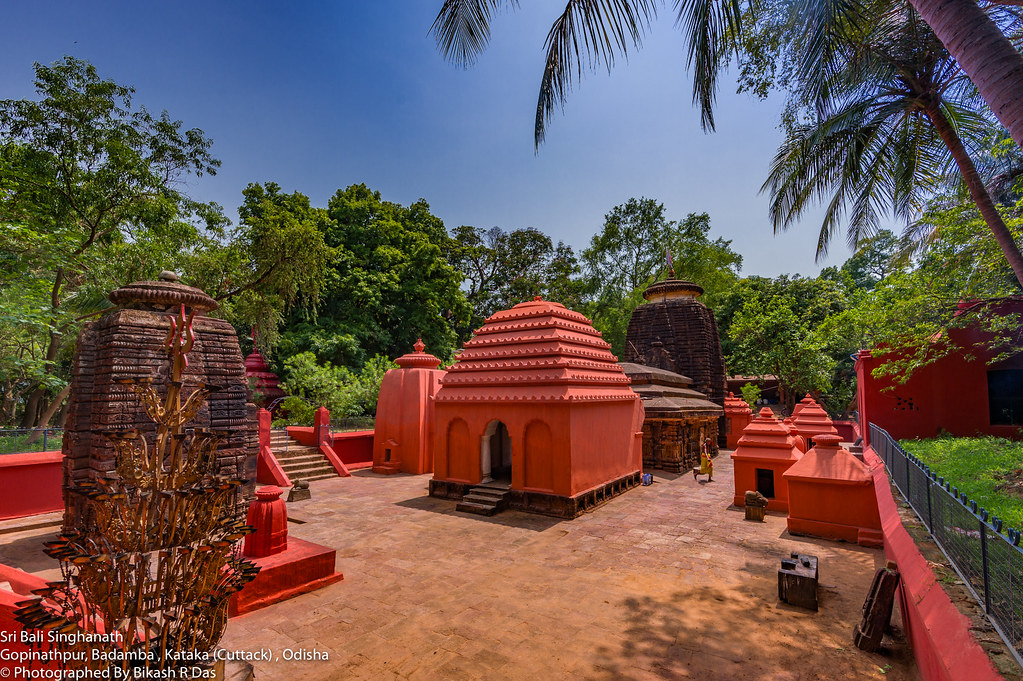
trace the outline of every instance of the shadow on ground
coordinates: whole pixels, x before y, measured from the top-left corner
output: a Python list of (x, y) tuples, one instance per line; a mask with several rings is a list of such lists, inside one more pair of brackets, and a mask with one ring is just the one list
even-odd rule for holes
[(906, 680), (917, 678), (906, 642), (890, 643), (878, 654), (863, 653), (852, 645), (852, 635), (828, 609), (828, 598), (823, 598), (818, 614), (778, 602), (773, 580), (760, 576), (751, 577), (741, 598), (736, 599), (736, 589), (706, 585), (696, 586), (659, 598), (652, 597), (626, 598), (620, 605), (627, 613), (626, 640), (618, 647), (604, 646), (597, 648), (591, 680), (637, 681), (654, 677), (671, 680), (700, 679), (742, 680), (819, 678), (800, 674), (807, 666), (807, 630), (822, 629), (825, 641), (815, 641), (814, 668), (832, 670), (825, 678), (839, 680), (874, 678)]
[(563, 519), (531, 514), (510, 510), (500, 512), (493, 516), (486, 516), (460, 512), (455, 509), (457, 502), (449, 499), (442, 499), (426, 496), (419, 496), (394, 503), (398, 506), (479, 521), (480, 522), (541, 532), (556, 526), (564, 521)]

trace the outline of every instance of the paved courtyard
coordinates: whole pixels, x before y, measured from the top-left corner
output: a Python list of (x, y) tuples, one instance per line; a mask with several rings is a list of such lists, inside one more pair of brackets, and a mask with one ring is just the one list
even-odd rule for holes
[[(454, 512), (455, 502), (427, 497), (428, 476), (376, 476), (364, 470), (351, 478), (312, 482), (313, 500), (289, 505), (291, 535), (337, 548), (343, 582), (231, 620), (222, 645), (231, 650), (269, 650), (274, 661), (255, 663), (257, 680), (334, 679), (537, 679), (593, 680), (698, 679), (725, 680), (918, 679), (905, 643), (878, 654), (866, 654), (852, 646), (852, 632), (875, 569), (884, 561), (881, 552), (852, 545), (788, 536), (782, 515), (769, 515), (765, 524), (746, 522), (740, 509), (731, 508), (731, 463), (727, 454), (718, 458), (714, 483), (655, 473), (655, 485), (637, 488), (570, 522), (508, 511), (488, 519)], [(776, 571), (780, 560), (792, 550), (820, 556), (820, 612), (812, 613), (778, 602)], [(41, 553), (41, 542), (53, 536), (53, 527), (0, 535), (0, 562), (56, 577), (55, 563)], [(285, 661), (289, 649), (327, 655), (327, 660)]]
[[(256, 663), (257, 679), (733, 679), (915, 679), (916, 671), (904, 645), (894, 653), (871, 655), (857, 650), (850, 640), (874, 571), (883, 561), (881, 552), (855, 546), (788, 536), (783, 516), (769, 516), (765, 524), (748, 523), (731, 504), (731, 461), (720, 456), (714, 483), (698, 483), (690, 476), (655, 475), (655, 485), (635, 489), (573, 521), (561, 521), (511, 511), (487, 518), (454, 512), (455, 502), (427, 497), (428, 476), (377, 476), (361, 471), (352, 478), (313, 483), (314, 499), (290, 506), (292, 535), (335, 547), (345, 580), (330, 587), (232, 620), (223, 645), (247, 651), (268, 648), (278, 657), (288, 648), (328, 652), (328, 661)], [(776, 570), (781, 558), (793, 550), (820, 556), (821, 612), (803, 611), (778, 602)]]

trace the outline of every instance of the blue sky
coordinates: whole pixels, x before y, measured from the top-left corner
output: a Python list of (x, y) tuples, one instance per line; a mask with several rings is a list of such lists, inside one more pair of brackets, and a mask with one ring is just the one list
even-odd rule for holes
[(817, 273), (822, 265), (840, 264), (850, 253), (841, 238), (832, 247), (831, 259), (813, 262), (820, 211), (786, 233), (774, 236), (767, 215), (767, 196), (757, 195), (781, 136), (776, 127), (782, 98), (761, 101), (734, 93), (734, 83), (726, 81), (719, 96), (716, 133), (704, 135), (691, 102), (691, 82), (685, 70), (682, 41), (665, 11), (642, 46), (612, 72), (587, 73), (549, 129), (546, 144), (534, 155), (532, 139), (537, 90), (543, 65), (543, 41), (560, 3), (524, 2), (519, 10), (500, 14), (493, 21), (493, 43), (474, 68), (461, 70), (442, 60), (428, 31), (441, 0), (376, 0), (372, 2), (71, 2), (48, 0), (5, 3), (4, 38), (0, 43), (0, 99), (33, 97), (32, 62), (50, 63), (67, 54), (92, 61), (103, 77), (136, 87), (136, 102), (202, 129), (214, 140), (214, 154), (224, 162), (218, 176), (189, 181), (188, 191), (195, 199), (220, 202), (235, 221), (243, 187), (250, 182), (275, 181), (288, 191), (299, 190), (323, 206), (335, 190), (362, 181), (389, 200), (407, 204), (422, 196), (449, 228), (464, 224), (504, 228), (535, 227), (581, 250), (602, 224), (605, 212), (636, 195), (663, 201), (670, 218), (680, 219), (690, 212), (709, 212), (713, 235), (727, 238), (744, 258), (743, 274)]

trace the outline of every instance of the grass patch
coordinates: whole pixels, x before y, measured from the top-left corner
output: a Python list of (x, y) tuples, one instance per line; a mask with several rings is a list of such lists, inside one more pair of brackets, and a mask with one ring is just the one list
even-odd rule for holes
[(1023, 443), (989, 436), (973, 438), (944, 437), (924, 440), (906, 440), (899, 442), (906, 451), (916, 456), (933, 470), (993, 515), (1002, 519), (1006, 526), (1023, 528)]

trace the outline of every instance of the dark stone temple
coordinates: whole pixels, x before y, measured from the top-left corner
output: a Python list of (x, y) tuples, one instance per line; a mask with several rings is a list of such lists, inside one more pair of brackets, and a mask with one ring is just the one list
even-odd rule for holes
[[(713, 312), (697, 299), (704, 291), (699, 285), (670, 277), (647, 288), (643, 294), (647, 302), (639, 306), (633, 311), (626, 335), (625, 362), (640, 364), (684, 375), (692, 379), (692, 388), (723, 409), (726, 392), (725, 370), (716, 321)], [(723, 412), (717, 430), (718, 447), (725, 447), (725, 432)]]
[[(186, 397), (202, 384), (215, 388), (189, 426), (229, 432), (217, 449), (214, 473), (247, 480), (236, 500), (236, 510), (242, 517), (253, 494), (257, 447), (256, 407), (249, 402), (245, 369), (235, 329), (228, 322), (206, 316), (219, 305), (203, 291), (178, 283), (174, 273), (164, 272), (160, 281), (135, 282), (112, 292), (109, 297), (116, 307), (80, 332), (73, 364), (72, 384), (63, 446), (64, 460), (63, 482), (65, 489), (87, 478), (114, 478), (115, 448), (104, 432), (138, 430), (151, 440), (157, 428), (130, 385), (152, 380), (155, 385), (164, 385), (168, 379), (167, 342), (172, 317), (184, 306), (187, 314), (194, 310), (195, 343), (183, 379), (182, 397)], [(67, 497), (65, 524), (76, 516), (76, 499)]]
[(655, 468), (679, 474), (700, 464), (700, 443), (708, 436), (716, 443), (718, 435), (718, 422), (723, 413), (723, 409), (692, 388), (693, 381), (688, 377), (659, 368), (632, 363), (619, 363), (631, 382), (632, 390), (640, 395), (645, 412), (643, 427), (643, 470)]

